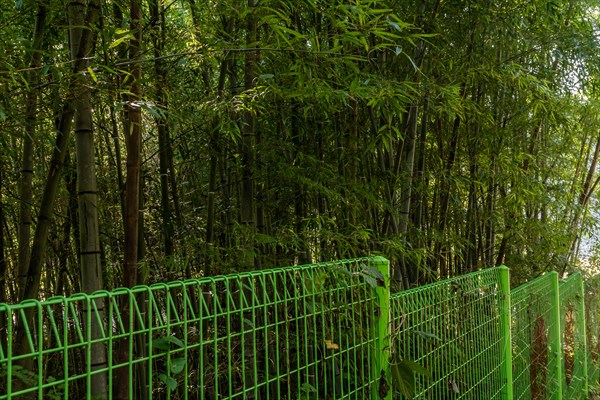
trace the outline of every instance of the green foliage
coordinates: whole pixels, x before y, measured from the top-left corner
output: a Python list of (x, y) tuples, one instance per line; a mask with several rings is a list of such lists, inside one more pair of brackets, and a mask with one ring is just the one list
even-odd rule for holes
[[(178, 388), (177, 376), (180, 376), (186, 366), (187, 358), (183, 357), (172, 358), (168, 356), (167, 361), (167, 372), (160, 372), (159, 370), (158, 377), (159, 381), (165, 384), (170, 393)], [(154, 348), (163, 352), (168, 352), (173, 349), (183, 351), (185, 351), (185, 343), (175, 336), (170, 335), (168, 336), (164, 336), (152, 342)]]
[(404, 398), (409, 399), (414, 398), (415, 389), (414, 385), (415, 379), (415, 375), (419, 374), (431, 379), (432, 378), (431, 373), (417, 363), (404, 359), (396, 361), (392, 360), (390, 365), (392, 380), (392, 386), (397, 389)]
[[(11, 376), (13, 380), (13, 385), (18, 382), (19, 385), (22, 385), (27, 388), (36, 386), (39, 382), (39, 378), (36, 373), (29, 371), (18, 365), (12, 365)], [(44, 376), (44, 383), (48, 385), (49, 389), (44, 391), (44, 398), (51, 400), (59, 400), (64, 398), (64, 382), (56, 383), (57, 378), (50, 376)], [(6, 384), (8, 375), (6, 370), (4, 368), (0, 373), (0, 378), (4, 384)]]
[[(598, 117), (597, 15), (593, 2), (508, 1), (485, 3), (372, 1), (268, 0), (254, 3), (220, 0), (205, 8), (194, 2), (158, 3), (157, 20), (144, 13), (142, 100), (137, 103), (143, 113), (143, 238), (139, 245), (145, 258), (141, 266), (151, 282), (230, 272), (249, 266), (268, 267), (376, 253), (389, 255), (393, 266), (406, 272), (404, 284), (413, 285), (505, 262), (512, 266), (515, 277), (525, 280), (549, 270), (561, 271), (574, 263), (579, 238), (596, 227), (594, 212), (597, 175), (593, 164)], [(8, 276), (16, 276), (19, 216), (19, 177), (26, 112), (25, 95), (32, 90), (39, 90), (36, 125), (33, 210), (38, 208), (55, 140), (55, 120), (69, 93), (71, 70), (63, 3), (48, 2), (47, 32), (40, 71), (27, 68), (36, 11), (34, 2), (1, 2), (0, 123), (6, 172), (3, 180), (4, 234), (13, 240), (7, 244)], [(127, 47), (133, 37), (125, 4), (104, 5), (89, 70), (92, 85), (102, 253), (108, 288), (120, 286), (123, 245), (122, 210), (126, 124), (130, 74)], [(46, 295), (78, 290), (77, 227), (73, 189), (60, 184), (46, 260), (51, 267), (43, 272)], [(251, 182), (254, 203), (250, 220), (242, 220), (244, 182)], [(18, 293), (15, 279), (7, 279), (6, 294)], [(33, 89), (29, 82), (33, 73), (39, 74), (40, 86)], [(376, 278), (365, 271), (364, 278), (372, 284)], [(69, 160), (74, 163), (74, 147), (69, 145)], [(167, 254), (167, 240), (172, 239), (173, 251)], [(251, 149), (243, 146), (252, 135)]]

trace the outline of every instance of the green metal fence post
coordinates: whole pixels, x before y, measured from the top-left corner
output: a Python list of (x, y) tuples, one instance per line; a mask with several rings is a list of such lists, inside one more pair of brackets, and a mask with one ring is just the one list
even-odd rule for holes
[(389, 364), (390, 358), (390, 310), (389, 261), (383, 257), (378, 256), (370, 259), (370, 267), (379, 271), (383, 277), (383, 282), (378, 282), (375, 289), (378, 301), (378, 309), (375, 314), (375, 328), (376, 332), (372, 374), (375, 381), (374, 387), (371, 391), (371, 398), (374, 400), (382, 399), (391, 400), (392, 396), (392, 390)]
[(554, 323), (550, 325), (549, 340), (550, 350), (554, 357), (555, 365), (554, 369), (549, 367), (549, 374), (555, 374), (555, 376), (550, 375), (550, 382), (556, 382), (556, 391), (553, 400), (562, 400), (563, 396), (563, 355), (561, 329), (560, 297), (558, 273), (554, 271), (550, 272), (552, 276), (552, 287), (553, 291), (552, 302), (552, 317)]
[(513, 382), (512, 371), (513, 367), (512, 358), (511, 320), (510, 284), (510, 273), (509, 268), (505, 266), (499, 267), (500, 271), (501, 306), (501, 317), (503, 346), (502, 355), (503, 353), (504, 384), (503, 399), (508, 400), (513, 400)]

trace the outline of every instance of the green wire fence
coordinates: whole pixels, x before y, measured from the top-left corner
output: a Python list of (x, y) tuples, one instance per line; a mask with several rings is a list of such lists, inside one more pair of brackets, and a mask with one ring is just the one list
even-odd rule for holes
[(585, 282), (578, 273), (559, 283), (557, 273), (548, 273), (510, 291), (509, 270), (505, 267), (492, 268), (397, 293), (389, 292), (389, 262), (381, 256), (269, 270), (85, 294), (0, 306), (0, 399), (287, 399), (292, 400), (327, 399), (584, 399), (599, 384), (600, 301), (598, 280)]
[(419, 399), (510, 399), (510, 333), (506, 317), (509, 305), (509, 291), (508, 268), (500, 267), (466, 275), (394, 294), (391, 298), (393, 320), (392, 325), (392, 374), (403, 397)]
[(585, 398), (588, 392), (587, 344), (585, 314), (585, 293), (584, 282), (581, 274), (577, 273), (570, 276), (559, 284), (560, 312), (561, 332), (563, 361), (564, 369), (562, 386), (564, 399)]
[[(3, 334), (0, 346), (0, 399), (30, 398), (45, 399), (116, 398), (119, 390), (129, 399), (305, 399), (320, 398), (343, 399), (367, 399), (378, 382), (371, 373), (381, 362), (383, 334), (376, 331), (381, 310), (377, 291), (387, 292), (380, 267), (387, 271), (387, 260), (366, 258), (148, 286), (38, 301), (28, 301), (15, 305), (0, 305), (0, 318)], [(28, 370), (21, 367), (28, 362)]]
[(586, 339), (588, 360), (587, 364), (588, 372), (588, 387), (600, 388), (600, 276), (596, 276), (595, 279), (588, 280), (585, 284), (585, 303)]
[(562, 368), (559, 308), (559, 295), (558, 276), (555, 271), (518, 287), (511, 292), (511, 318), (513, 357), (513, 386), (515, 399), (556, 399), (562, 396)]

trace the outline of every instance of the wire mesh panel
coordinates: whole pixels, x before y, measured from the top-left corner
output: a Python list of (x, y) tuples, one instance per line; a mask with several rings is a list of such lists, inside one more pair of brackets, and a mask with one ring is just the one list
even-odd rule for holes
[(594, 278), (596, 279), (588, 280), (585, 284), (585, 297), (586, 310), (585, 312), (586, 324), (588, 363), (588, 378), (590, 390), (594, 390), (600, 393), (600, 275)]
[(16, 305), (0, 305), (0, 399), (34, 398), (41, 399), (68, 399), (91, 398), (104, 391), (107, 398), (178, 399), (367, 399), (377, 379), (371, 376), (376, 338), (373, 324), (378, 308), (375, 292), (380, 277), (366, 258), (359, 259), (148, 286), (38, 301), (29, 301)]
[(508, 273), (506, 268), (493, 268), (398, 293), (390, 298), (392, 314), (392, 376), (396, 377), (397, 398), (432, 399), (492, 399), (509, 398), (510, 383), (506, 374), (510, 359), (505, 364), (506, 354), (510, 355), (510, 332), (508, 328)]
[(513, 363), (513, 381), (514, 399), (531, 399), (535, 400), (556, 399), (561, 397), (562, 373), (561, 345), (558, 295), (558, 276), (556, 272), (551, 272), (538, 278), (518, 287), (511, 292)]
[(563, 362), (563, 399), (583, 399), (587, 398), (587, 354), (585, 328), (585, 319), (584, 297), (583, 280), (581, 274), (577, 273), (560, 282), (559, 289), (560, 302), (561, 330)]

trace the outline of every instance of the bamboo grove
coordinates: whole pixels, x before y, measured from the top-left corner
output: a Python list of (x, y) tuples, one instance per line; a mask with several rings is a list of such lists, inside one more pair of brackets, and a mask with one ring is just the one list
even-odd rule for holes
[(0, 303), (156, 282), (379, 253), (391, 257), (395, 280), (402, 288), (507, 262), (521, 281), (552, 269), (563, 273), (577, 261), (581, 238), (594, 228), (600, 152), (597, 45), (597, 5), (591, 1), (493, 0), (449, 1), (301, 0), (129, 1), (76, 0), (70, 1), (0, 1), (0, 200)]

